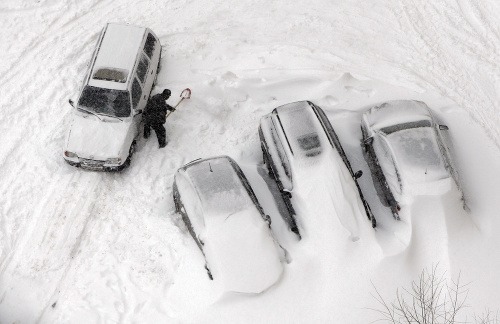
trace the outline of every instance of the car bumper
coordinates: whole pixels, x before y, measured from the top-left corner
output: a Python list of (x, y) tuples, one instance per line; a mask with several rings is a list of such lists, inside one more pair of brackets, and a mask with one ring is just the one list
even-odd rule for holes
[(88, 159), (80, 158), (66, 158), (65, 156), (65, 161), (69, 164), (73, 166), (81, 168), (86, 170), (97, 171), (120, 171), (123, 165), (113, 164), (109, 164), (105, 161)]

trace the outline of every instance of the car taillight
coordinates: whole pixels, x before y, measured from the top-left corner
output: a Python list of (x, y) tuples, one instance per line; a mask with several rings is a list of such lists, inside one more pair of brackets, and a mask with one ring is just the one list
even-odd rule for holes
[(72, 158), (77, 157), (77, 154), (74, 153), (69, 151), (64, 151), (64, 155), (67, 157)]

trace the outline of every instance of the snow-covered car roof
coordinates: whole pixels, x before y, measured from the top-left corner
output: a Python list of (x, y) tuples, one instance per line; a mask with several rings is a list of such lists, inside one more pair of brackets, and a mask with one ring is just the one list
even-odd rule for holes
[(431, 191), (428, 185), (432, 183), (437, 187), (439, 182), (443, 183), (450, 178), (443, 155), (444, 153), (437, 135), (431, 112), (426, 104), (419, 101), (401, 100), (399, 101), (391, 101), (372, 108), (363, 115), (363, 121), (370, 129), (371, 135), (377, 137), (386, 142), (397, 169), (398, 174), (394, 174), (387, 166), (391, 159), (383, 154), (378, 154), (378, 159), (385, 173), (388, 183), (394, 188), (400, 187), (398, 182), (402, 182), (402, 189), (406, 192), (410, 190), (415, 194), (424, 194)]
[(108, 23), (105, 29), (95, 62), (94, 63), (89, 81), (89, 85), (99, 87), (123, 90), (127, 89), (127, 83), (130, 78), (145, 33), (147, 29), (143, 27), (122, 24)]
[(325, 145), (329, 145), (327, 136), (312, 108), (308, 101), (301, 101), (283, 105), (274, 109), (273, 112), (278, 118), (278, 122), (283, 131), (292, 154), (296, 157), (309, 157), (319, 155), (322, 151)]
[[(226, 156), (194, 161), (179, 170), (176, 180), (180, 196), (183, 197), (184, 181), (177, 181), (178, 176), (184, 176), (195, 190), (201, 203), (205, 227), (203, 233), (197, 233), (204, 241), (203, 250), (213, 277), (222, 284), (225, 290), (248, 293), (259, 293), (267, 289), (279, 279), (283, 271), (279, 250), (268, 225), (264, 218), (258, 202), (253, 201), (247, 188), (243, 184), (238, 166), (232, 159)], [(182, 198), (184, 206), (190, 202)]]
[(378, 130), (385, 127), (412, 122), (427, 120), (432, 121), (432, 116), (426, 104), (420, 101), (406, 100), (397, 100), (393, 101), (390, 101), (374, 107), (363, 114), (363, 119), (366, 125), (373, 130)]

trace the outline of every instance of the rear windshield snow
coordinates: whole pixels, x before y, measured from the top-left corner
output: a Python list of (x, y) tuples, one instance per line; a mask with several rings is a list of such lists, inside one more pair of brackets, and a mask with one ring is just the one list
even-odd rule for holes
[(100, 88), (86, 85), (79, 100), (78, 105), (83, 107), (96, 113), (106, 115), (118, 117), (126, 117), (130, 116), (131, 110), (130, 103), (130, 99), (128, 91), (117, 90)]
[(127, 79), (128, 73), (126, 70), (120, 69), (103, 68), (99, 68), (93, 75), (92, 79), (99, 80), (117, 82), (121, 83), (125, 83)]
[(431, 127), (431, 121), (427, 120), (420, 120), (422, 121), (411, 122), (394, 125), (386, 127), (381, 129), (381, 132), (386, 133), (384, 134), (388, 135), (392, 133), (407, 129), (419, 128), (424, 127)]
[(317, 117), (313, 115), (311, 110), (300, 107), (299, 109), (291, 109), (280, 111), (278, 115), (279, 120), (283, 128), (285, 135), (288, 139), (290, 148), (293, 154), (301, 152), (308, 157), (320, 154), (322, 150), (320, 137), (317, 131), (319, 129), (317, 120), (313, 120)]

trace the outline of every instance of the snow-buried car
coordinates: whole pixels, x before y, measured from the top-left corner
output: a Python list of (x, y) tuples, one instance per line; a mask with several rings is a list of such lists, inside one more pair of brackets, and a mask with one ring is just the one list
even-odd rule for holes
[(364, 113), (361, 121), (362, 143), (381, 201), (384, 205), (390, 207), (394, 217), (399, 220), (400, 204), (408, 202), (413, 196), (424, 195), (437, 195), (449, 191), (454, 185), (458, 186), (457, 178), (449, 156), (449, 152), (442, 139), (441, 131), (449, 128), (444, 125), (439, 125), (436, 121), (427, 105), (421, 101), (403, 100), (390, 101), (374, 107)]
[(100, 34), (76, 105), (70, 99), (70, 104), (74, 107), (71, 125), (66, 140), (63, 157), (69, 164), (88, 169), (109, 171), (122, 169), (129, 164), (142, 118), (141, 114), (146, 105), (158, 72), (161, 52), (161, 44), (153, 32), (147, 28), (136, 26), (108, 23)]
[(270, 218), (265, 214), (244, 174), (235, 161), (225, 155), (191, 162), (182, 167), (176, 172), (173, 189), (173, 195), (176, 211), (180, 213), (191, 235), (205, 257), (207, 270), (210, 278), (218, 282), (227, 291), (249, 293), (260, 293), (267, 289), (280, 279), (283, 271), (284, 251), (275, 240), (270, 228)]
[[(274, 109), (271, 113), (262, 117), (259, 128), (259, 134), (264, 161), (271, 175), (276, 181), (290, 215), (284, 215), (285, 220), (292, 231), (300, 235), (295, 216), (295, 210), (291, 201), (297, 180), (296, 172), (300, 171), (307, 176), (312, 173), (312, 168), (322, 165), (328, 170), (341, 176), (335, 177), (343, 183), (332, 183), (334, 192), (343, 192), (347, 196), (356, 198), (352, 205), (359, 205), (375, 228), (376, 220), (368, 204), (364, 198), (357, 180), (362, 174), (361, 170), (354, 173), (348, 159), (336, 134), (325, 113), (321, 108), (309, 101), (301, 101), (283, 105)], [(313, 181), (321, 182), (330, 181), (325, 173)], [(352, 217), (355, 217), (354, 209), (349, 207), (350, 210), (338, 211), (345, 214), (350, 213)]]

